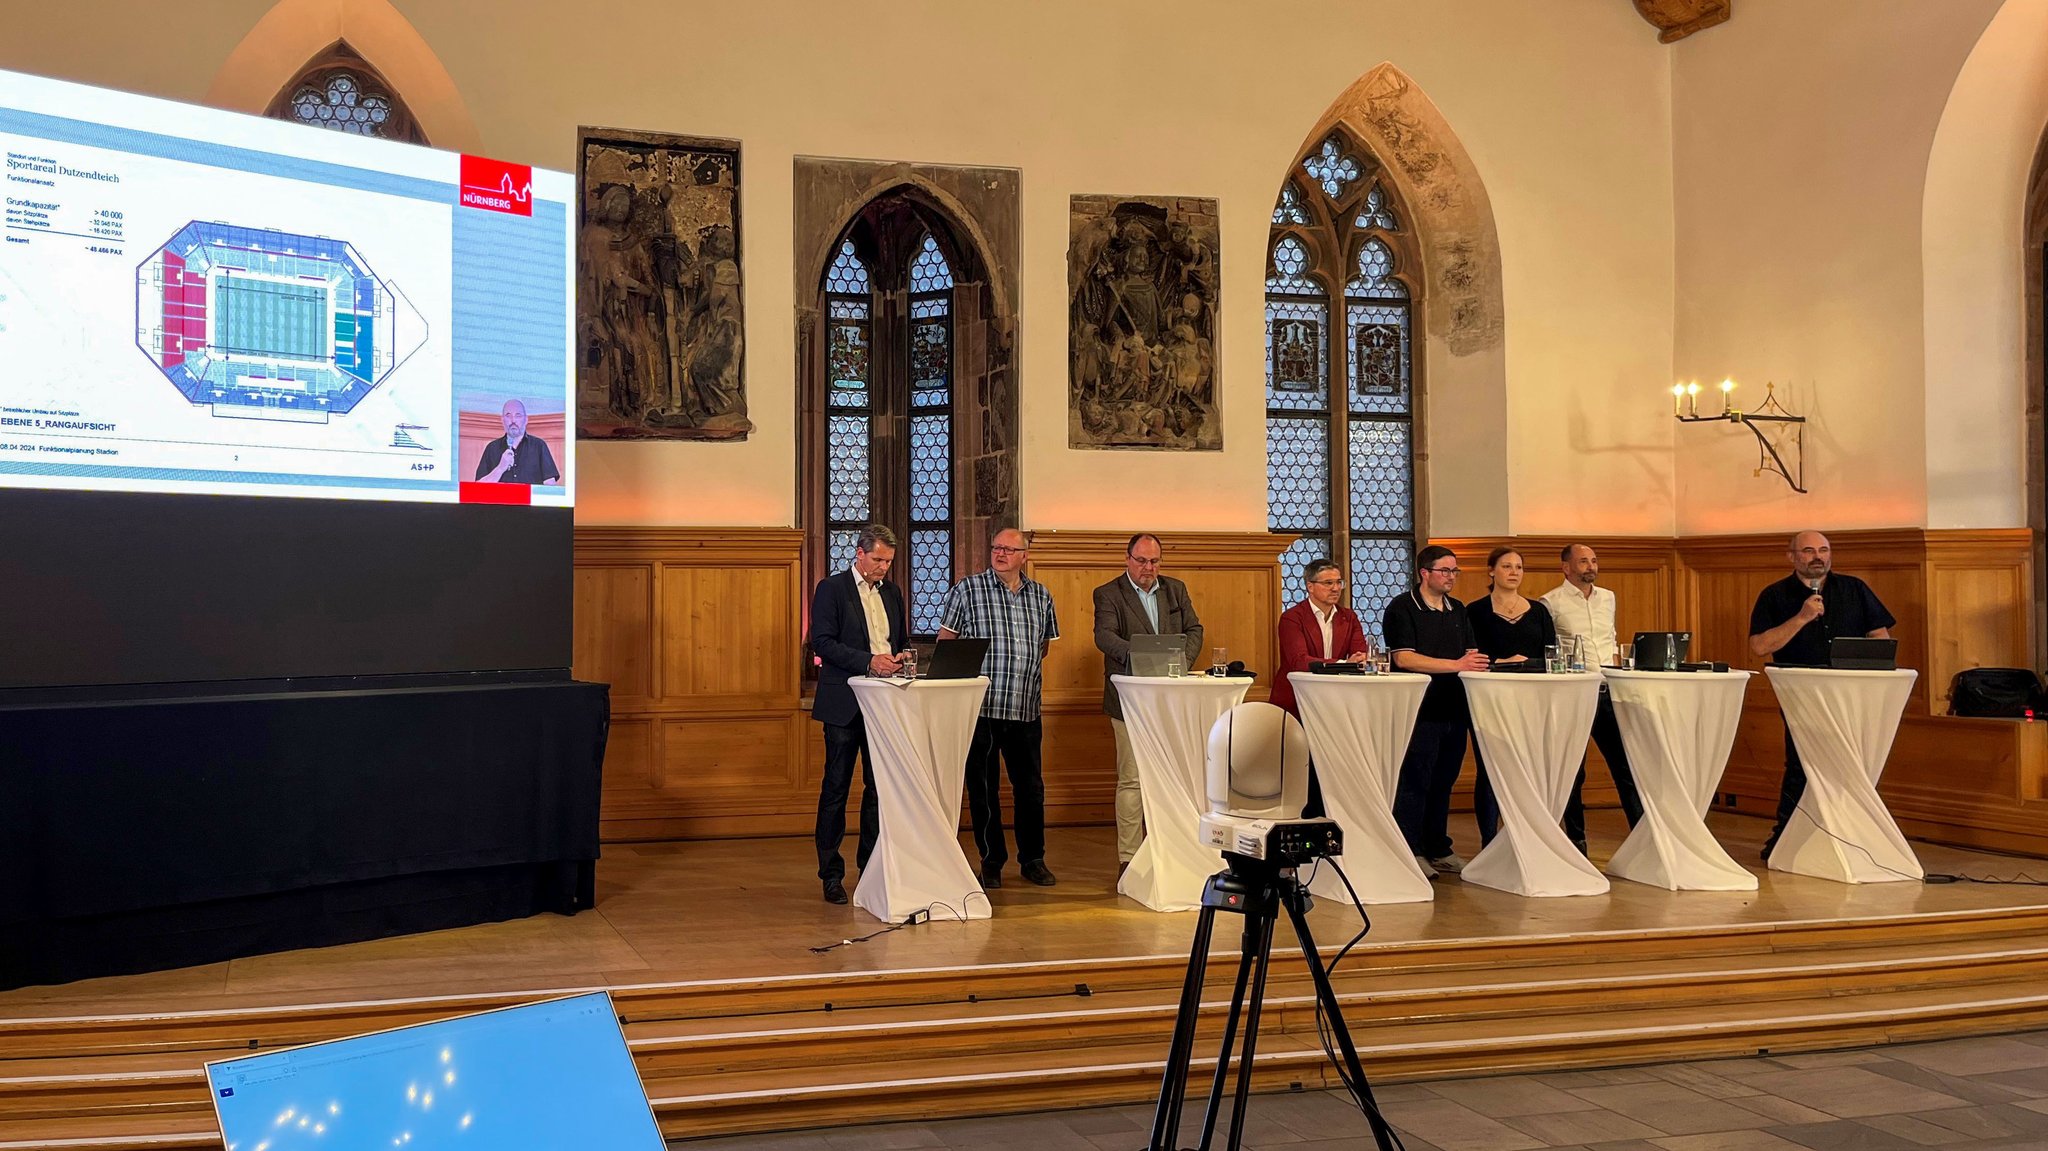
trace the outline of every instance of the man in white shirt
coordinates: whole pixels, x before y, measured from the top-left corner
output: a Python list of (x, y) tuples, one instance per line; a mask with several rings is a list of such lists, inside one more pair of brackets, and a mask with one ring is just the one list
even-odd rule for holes
[[(1618, 664), (1618, 638), (1616, 628), (1616, 598), (1610, 590), (1597, 586), (1599, 567), (1596, 551), (1589, 545), (1577, 542), (1561, 549), (1564, 583), (1540, 597), (1552, 619), (1561, 644), (1577, 637), (1583, 639), (1588, 667)], [(1618, 727), (1610, 694), (1603, 682), (1591, 736), (1609, 766), (1623, 810), (1632, 828), (1641, 820), (1643, 810)], [(1568, 836), (1583, 854), (1586, 844), (1582, 791), (1586, 776), (1583, 758), (1563, 821)]]

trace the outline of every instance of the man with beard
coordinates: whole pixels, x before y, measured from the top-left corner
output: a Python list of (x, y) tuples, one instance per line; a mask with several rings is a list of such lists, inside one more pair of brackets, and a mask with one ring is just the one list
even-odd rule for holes
[[(1888, 638), (1895, 620), (1865, 582), (1855, 577), (1831, 572), (1831, 543), (1819, 531), (1803, 531), (1792, 537), (1787, 554), (1793, 573), (1761, 591), (1752, 612), (1749, 642), (1753, 655), (1769, 656), (1780, 666), (1824, 667), (1828, 665), (1830, 640), (1836, 637)], [(1785, 769), (1776, 821), (1762, 852), (1767, 861), (1804, 792), (1806, 777), (1788, 724), (1785, 733)]]

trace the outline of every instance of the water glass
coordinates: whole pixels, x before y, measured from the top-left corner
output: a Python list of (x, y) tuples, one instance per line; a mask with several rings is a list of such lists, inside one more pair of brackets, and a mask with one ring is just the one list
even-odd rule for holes
[(900, 678), (914, 680), (917, 676), (917, 665), (918, 657), (916, 648), (908, 648), (900, 656), (901, 663), (898, 674)]
[(1167, 655), (1165, 664), (1166, 676), (1170, 678), (1179, 678), (1185, 675), (1184, 661), (1183, 656), (1178, 652)]
[(1623, 670), (1633, 670), (1635, 666), (1633, 652), (1633, 645), (1629, 643), (1618, 644), (1619, 667)]
[(1544, 647), (1545, 672), (1554, 674), (1562, 672), (1565, 666), (1558, 644), (1549, 644)]
[(1227, 651), (1225, 647), (1218, 646), (1212, 649), (1212, 663), (1208, 671), (1211, 676), (1222, 677), (1228, 675), (1228, 662)]

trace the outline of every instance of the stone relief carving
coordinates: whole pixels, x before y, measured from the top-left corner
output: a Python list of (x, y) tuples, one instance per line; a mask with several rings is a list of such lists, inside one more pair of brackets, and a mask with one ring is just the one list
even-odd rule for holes
[(1076, 196), (1071, 199), (1069, 260), (1070, 338), (1069, 444), (1078, 448), (1142, 448), (1172, 450), (1220, 450), (1222, 442), (1216, 383), (1218, 215), (1214, 199)]
[(1439, 113), (1398, 69), (1382, 64), (1338, 100), (1311, 138), (1327, 134), (1337, 121), (1345, 123), (1373, 144), (1401, 185), (1403, 196), (1416, 212), (1418, 234), (1422, 237), (1430, 307), (1425, 312), (1431, 334), (1442, 337), (1454, 355), (1465, 355), (1499, 346), (1504, 334), (1497, 240), (1476, 171), (1442, 142), (1451, 136)]
[(578, 326), (579, 330), (578, 434), (585, 439), (743, 440), (751, 431), (744, 388), (744, 335), (739, 216), (739, 143), (665, 134), (585, 128), (579, 132)]

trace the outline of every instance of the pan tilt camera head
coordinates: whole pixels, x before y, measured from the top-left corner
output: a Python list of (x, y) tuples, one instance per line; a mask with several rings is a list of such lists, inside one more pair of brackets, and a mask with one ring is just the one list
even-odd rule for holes
[(1342, 832), (1334, 820), (1300, 818), (1308, 790), (1308, 745), (1300, 722), (1283, 710), (1268, 703), (1245, 703), (1232, 708), (1210, 728), (1206, 753), (1207, 810), (1198, 823), (1201, 842), (1228, 855), (1293, 867), (1319, 858), (1342, 854)]

